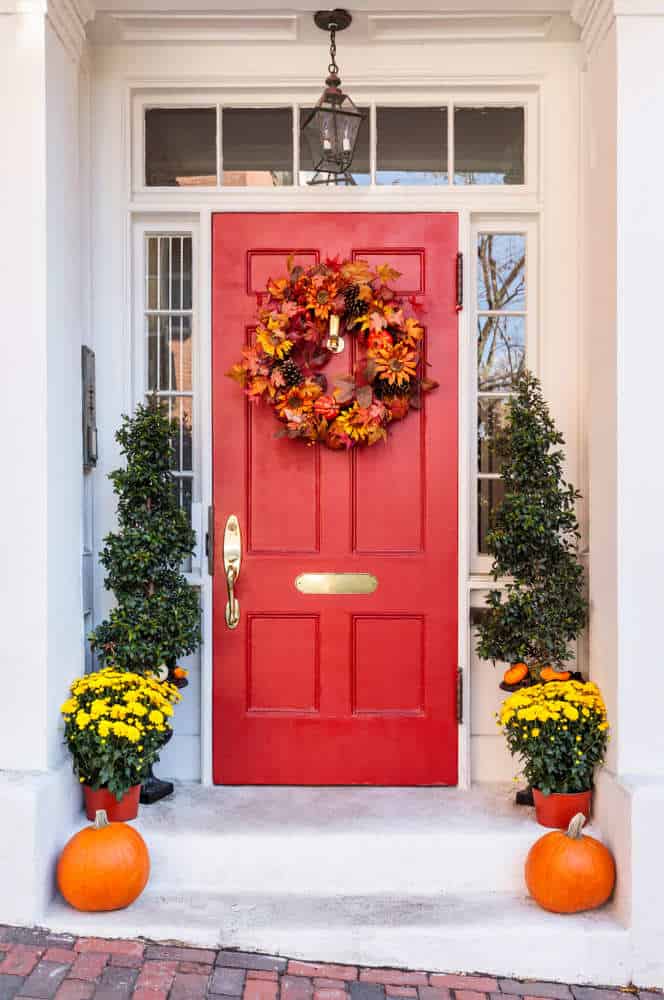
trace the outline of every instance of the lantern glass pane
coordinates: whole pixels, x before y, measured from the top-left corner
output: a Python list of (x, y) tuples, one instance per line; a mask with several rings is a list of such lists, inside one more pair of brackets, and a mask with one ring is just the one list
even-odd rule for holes
[(443, 185), (448, 183), (447, 148), (447, 109), (432, 107), (379, 107), (376, 114), (377, 146), (376, 183), (382, 185)]
[(522, 185), (525, 180), (524, 151), (525, 121), (524, 108), (485, 107), (461, 108), (457, 107), (454, 112), (455, 184)]
[(291, 185), (293, 181), (293, 151), (292, 108), (224, 108), (222, 114), (223, 182), (225, 186), (269, 187)]
[(216, 145), (217, 115), (216, 108), (154, 108), (145, 110), (145, 186), (215, 186), (217, 181), (217, 158)]
[[(370, 167), (368, 109), (364, 108), (357, 109), (364, 117), (342, 113), (336, 115), (321, 108), (312, 116), (313, 108), (300, 108), (300, 124), (301, 134), (299, 184), (307, 184), (314, 176), (317, 166), (323, 172), (339, 170), (339, 162), (335, 159), (326, 159), (322, 143), (323, 135), (330, 146), (330, 151), (337, 149), (342, 157), (354, 151), (349, 171), (357, 185), (370, 184)], [(344, 150), (344, 146), (350, 147)]]

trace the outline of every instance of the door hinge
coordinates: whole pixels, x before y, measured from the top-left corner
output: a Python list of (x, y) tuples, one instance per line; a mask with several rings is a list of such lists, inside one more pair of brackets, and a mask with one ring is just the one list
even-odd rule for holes
[(457, 670), (457, 689), (456, 693), (457, 705), (457, 722), (460, 726), (464, 720), (463, 688), (463, 669), (459, 667)]
[(210, 505), (208, 509), (207, 529), (205, 537), (205, 553), (207, 558), (208, 570), (209, 575), (214, 576), (215, 550), (215, 529), (214, 506)]
[(463, 253), (458, 252), (456, 256), (456, 311), (458, 312), (463, 309), (463, 296), (464, 274), (464, 264)]

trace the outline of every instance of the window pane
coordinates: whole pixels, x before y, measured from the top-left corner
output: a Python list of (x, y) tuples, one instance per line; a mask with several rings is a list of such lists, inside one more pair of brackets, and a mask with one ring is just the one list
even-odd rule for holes
[(216, 126), (217, 114), (215, 108), (160, 108), (145, 110), (145, 132), (146, 186), (197, 186), (214, 185), (216, 181)]
[[(370, 181), (370, 150), (369, 127), (369, 109), (362, 107), (358, 109), (366, 116), (361, 122), (350, 172), (357, 185), (368, 185)], [(314, 176), (311, 151), (305, 138), (301, 135), (300, 148), (300, 162), (299, 183), (303, 185), (309, 182)], [(312, 108), (300, 108), (299, 126), (301, 131), (304, 122), (311, 112)]]
[(148, 309), (158, 309), (158, 293), (157, 276), (158, 272), (157, 257), (158, 245), (156, 237), (148, 237), (147, 242), (147, 284), (146, 297)]
[(525, 282), (526, 240), (523, 234), (480, 233), (478, 237), (477, 296), (478, 308), (482, 310), (501, 310), (522, 311), (526, 309)]
[(508, 399), (494, 399), (480, 398), (478, 402), (478, 425), (477, 429), (478, 443), (478, 473), (500, 473), (502, 465), (502, 459), (497, 450), (498, 439), (506, 425), (508, 410)]
[(524, 108), (497, 108), (456, 108), (454, 122), (455, 175), (454, 184), (478, 184), (511, 185), (524, 183)]
[(397, 184), (444, 184), (448, 183), (447, 168), (447, 108), (398, 107), (377, 108), (377, 168), (376, 179), (378, 184), (390, 185)]
[(525, 358), (525, 322), (523, 317), (479, 315), (478, 320), (478, 392), (503, 392), (512, 390), (517, 375), (523, 370)]
[(264, 108), (258, 109), (230, 108), (223, 110), (222, 125), (223, 157), (223, 184), (227, 186), (280, 186), (293, 184), (292, 164), (293, 158), (292, 110), (288, 108)]
[(493, 516), (504, 495), (504, 484), (501, 479), (478, 479), (478, 551), (482, 554), (486, 554), (487, 550), (486, 543), (486, 536), (493, 525)]

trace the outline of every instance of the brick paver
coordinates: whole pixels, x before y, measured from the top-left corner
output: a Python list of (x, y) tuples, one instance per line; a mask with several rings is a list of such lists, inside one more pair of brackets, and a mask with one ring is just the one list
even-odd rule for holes
[(223, 949), (219, 950), (132, 940), (116, 940), (55, 934), (40, 928), (15, 928), (0, 925), (0, 1000), (396, 1000), (664, 1000), (664, 992), (650, 985), (642, 990), (630, 988), (594, 987), (496, 977), (475, 972), (467, 974), (350, 966)]

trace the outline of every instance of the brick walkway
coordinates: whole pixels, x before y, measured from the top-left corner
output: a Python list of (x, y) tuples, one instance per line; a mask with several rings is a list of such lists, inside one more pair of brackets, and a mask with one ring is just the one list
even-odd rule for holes
[[(27, 998), (34, 1000), (163, 1000), (282, 1000), (387, 1000), (394, 997), (415, 1000), (566, 1000), (625, 1000), (625, 990), (569, 986), (560, 983), (520, 981), (480, 975), (456, 975), (311, 963), (264, 955), (153, 944), (148, 942), (77, 938), (41, 930), (0, 926), (0, 1000)], [(630, 990), (631, 994), (644, 1000), (663, 1000), (660, 992)]]

